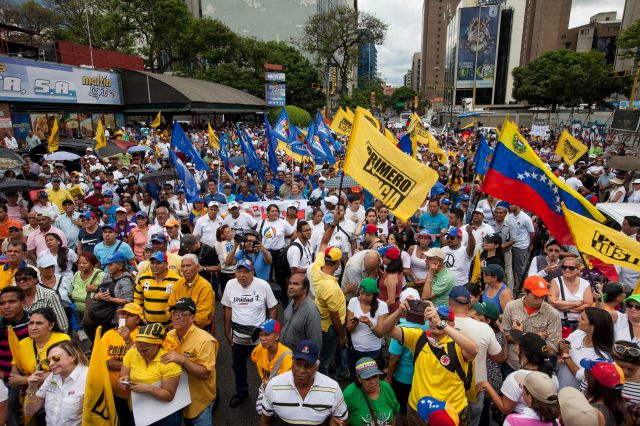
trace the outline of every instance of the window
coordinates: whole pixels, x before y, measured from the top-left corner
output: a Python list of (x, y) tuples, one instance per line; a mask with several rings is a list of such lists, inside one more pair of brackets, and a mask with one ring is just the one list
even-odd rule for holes
[(587, 28), (580, 30), (580, 35), (589, 35), (590, 31), (588, 28)]

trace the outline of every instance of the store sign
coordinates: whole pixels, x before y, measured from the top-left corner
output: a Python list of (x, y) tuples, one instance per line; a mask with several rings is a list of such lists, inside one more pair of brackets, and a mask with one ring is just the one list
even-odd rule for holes
[(284, 82), (286, 81), (285, 77), (285, 73), (279, 72), (266, 72), (265, 75), (265, 80), (267, 81), (280, 82)]
[(333, 63), (329, 65), (329, 95), (335, 95), (337, 94), (338, 72), (338, 65), (334, 63)]
[(47, 63), (20, 58), (2, 57), (0, 61), (0, 100), (9, 101), (89, 104), (122, 105), (120, 79), (117, 73), (81, 68), (57, 64)]
[(266, 106), (286, 106), (286, 84), (267, 82), (265, 87), (266, 97)]

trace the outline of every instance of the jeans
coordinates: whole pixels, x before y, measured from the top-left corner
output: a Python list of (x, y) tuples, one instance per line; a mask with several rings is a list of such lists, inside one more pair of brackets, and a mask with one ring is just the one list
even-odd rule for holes
[(341, 349), (337, 349), (336, 354), (335, 360), (336, 364), (336, 377), (339, 378), (345, 377), (349, 370), (348, 365), (348, 350), (346, 347)]
[(20, 393), (20, 389), (10, 386), (5, 379), (5, 384), (8, 390), (8, 409), (7, 426), (19, 426), (21, 423), (21, 414)]
[(180, 426), (181, 424), (182, 416), (181, 414), (182, 412), (183, 411), (179, 410), (158, 421), (151, 424), (150, 426)]
[(355, 380), (356, 374), (355, 367), (357, 362), (360, 358), (367, 357), (373, 358), (376, 362), (379, 368), (382, 370), (384, 366), (382, 355), (382, 349), (374, 351), (363, 351), (365, 352), (358, 351), (352, 348), (348, 348), (348, 365), (352, 380)]
[(320, 365), (318, 371), (324, 375), (328, 375), (329, 365), (331, 360), (335, 357), (339, 342), (339, 338), (332, 325), (331, 325), (327, 331), (327, 332), (322, 331), (322, 347), (320, 353)]
[(469, 402), (469, 408), (470, 426), (479, 426), (480, 422), (484, 405), (485, 393), (486, 392), (482, 391), (476, 395), (477, 402), (473, 403)]
[(184, 422), (186, 426), (209, 426), (213, 425), (213, 417), (212, 413), (214, 404), (215, 404), (215, 399), (198, 415), (192, 419), (183, 418)]
[(514, 287), (512, 288), (519, 290), (522, 284), (523, 278), (524, 278), (528, 252), (527, 248), (522, 249), (513, 247), (511, 248), (512, 256), (512, 265), (513, 273)]
[(245, 345), (234, 343), (232, 346), (232, 367), (235, 377), (236, 393), (241, 396), (245, 396), (249, 394), (247, 379), (247, 361), (251, 353), (255, 347), (255, 345)]

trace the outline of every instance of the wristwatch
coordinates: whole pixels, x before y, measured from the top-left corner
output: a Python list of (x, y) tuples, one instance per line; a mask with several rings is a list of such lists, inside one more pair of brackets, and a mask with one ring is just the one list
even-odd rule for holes
[(439, 324), (436, 326), (438, 329), (442, 329), (446, 328), (447, 324), (448, 325), (447, 321), (443, 320), (441, 320)]

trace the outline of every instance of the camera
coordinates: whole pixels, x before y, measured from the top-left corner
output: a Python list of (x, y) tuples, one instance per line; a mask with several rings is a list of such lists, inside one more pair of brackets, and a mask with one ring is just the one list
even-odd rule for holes
[(246, 243), (247, 239), (247, 237), (245, 233), (241, 232), (239, 233), (235, 233), (234, 236), (234, 241), (238, 243)]
[(406, 320), (413, 323), (418, 324), (425, 324), (424, 313), (426, 308), (433, 305), (430, 301), (414, 300), (408, 300), (410, 310), (406, 314)]

